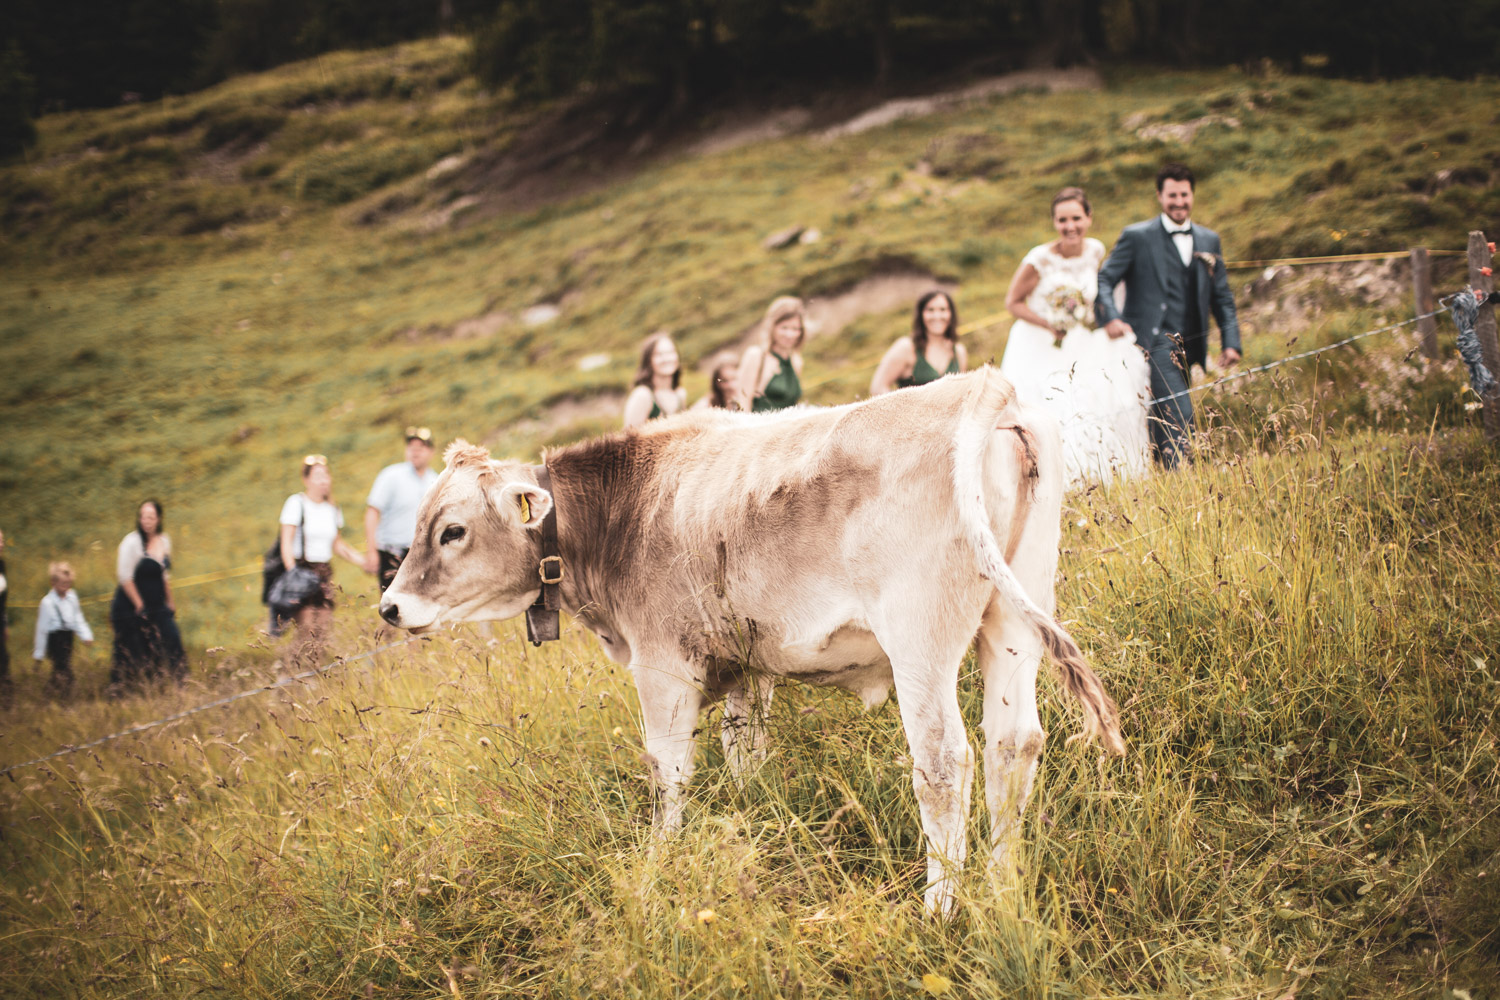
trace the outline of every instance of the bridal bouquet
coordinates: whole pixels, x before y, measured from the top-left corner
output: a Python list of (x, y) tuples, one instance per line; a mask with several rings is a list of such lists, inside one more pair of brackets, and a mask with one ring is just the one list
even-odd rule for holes
[(1094, 312), (1082, 291), (1076, 288), (1065, 286), (1058, 286), (1047, 295), (1046, 300), (1054, 333), (1054, 346), (1060, 348), (1066, 333), (1078, 328), (1087, 328)]

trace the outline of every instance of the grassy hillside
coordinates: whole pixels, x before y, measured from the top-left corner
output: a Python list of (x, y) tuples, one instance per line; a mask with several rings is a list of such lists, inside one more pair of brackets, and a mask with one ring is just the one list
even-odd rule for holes
[[(1497, 480), (1452, 362), (1425, 365), (1394, 335), (1216, 396), (1203, 408), (1209, 458), (1191, 472), (1071, 498), (1058, 600), (1123, 704), (1133, 755), (1118, 766), (1073, 743), (1067, 705), (1051, 700), (1043, 786), (1028, 818), (1028, 879), (1019, 899), (973, 883), (953, 926), (925, 924), (917, 913), (918, 829), (895, 713), (863, 717), (843, 698), (799, 689), (778, 693), (776, 759), (749, 792), (733, 790), (709, 747), (687, 832), (672, 852), (651, 852), (633, 692), (585, 636), (537, 653), (509, 626), (413, 644), (291, 695), (266, 696), (0, 784), (4, 993), (54, 995), (895, 995), (950, 980), (955, 995), (1439, 996), (1463, 988), (1478, 1000), (1498, 977), (1495, 707)], [(1221, 231), (1231, 259), (1462, 244), (1469, 228), (1500, 229), (1494, 82), (1349, 83), (1233, 73), (1127, 73), (1096, 91), (1011, 94), (829, 141), (811, 131), (703, 157), (688, 151), (713, 122), (680, 124), (632, 151), (582, 113), (513, 107), (464, 78), (459, 43), (438, 40), (379, 53), (335, 55), (164, 103), (46, 118), (30, 160), (0, 168), (1, 524), (14, 603), (41, 596), (47, 558), (71, 557), (84, 595), (108, 593), (114, 548), (144, 495), (163, 500), (183, 577), (254, 561), (306, 451), (327, 452), (351, 524), (376, 469), (399, 456), (401, 427), (414, 421), (520, 454), (604, 428), (596, 410), (552, 408), (623, 386), (643, 335), (668, 328), (694, 363), (735, 340), (778, 292), (831, 296), (883, 272), (952, 279), (965, 318), (995, 314), (1023, 251), (1047, 237), (1046, 202), (1065, 183), (1089, 188), (1100, 239), (1154, 210), (1149, 179), (1162, 159), (1185, 158), (1201, 174), (1197, 216)], [(30, 612), (12, 612), (19, 708), (0, 720), (0, 761), (13, 762), (272, 677), (277, 650), (256, 638), (258, 580), (237, 577), (180, 592), (196, 675), (189, 689), (118, 703), (41, 704), (29, 661)], [(1400, 279), (1371, 295), (1339, 271), (1266, 281), (1235, 271), (1253, 363), (1409, 315)], [(852, 399), (907, 316), (896, 310), (867, 314), (807, 350), (814, 402)], [(376, 645), (367, 577), (340, 572), (349, 590), (338, 649), (349, 654)], [(792, 224), (819, 228), (820, 241), (768, 252), (762, 237)], [(974, 357), (1000, 357), (1004, 323), (971, 334)], [(105, 655), (82, 656), (80, 688), (97, 692)], [(522, 313), (542, 303), (560, 313), (530, 326)]]

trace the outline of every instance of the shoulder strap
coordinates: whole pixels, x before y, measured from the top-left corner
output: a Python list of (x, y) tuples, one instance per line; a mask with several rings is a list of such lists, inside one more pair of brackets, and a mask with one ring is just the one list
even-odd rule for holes
[(528, 638), (535, 646), (560, 638), (559, 612), (561, 605), (559, 585), (565, 575), (558, 549), (557, 526), (557, 496), (553, 489), (549, 470), (544, 463), (534, 468), (539, 487), (551, 494), (553, 502), (541, 525), (541, 552), (538, 569), (542, 587), (537, 599), (526, 611), (526, 618)]

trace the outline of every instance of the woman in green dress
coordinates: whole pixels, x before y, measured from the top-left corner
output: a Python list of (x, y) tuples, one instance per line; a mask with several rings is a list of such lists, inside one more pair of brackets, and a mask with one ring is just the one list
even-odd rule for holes
[(679, 413), (686, 408), (686, 390), (680, 385), (681, 367), (679, 354), (672, 339), (663, 333), (648, 339), (644, 345), (634, 384), (625, 404), (623, 424), (625, 428), (641, 425), (650, 420)]
[(803, 367), (801, 348), (806, 335), (805, 309), (801, 299), (784, 295), (773, 301), (767, 311), (763, 327), (762, 343), (747, 348), (739, 364), (739, 394), (741, 398), (741, 409), (763, 412), (784, 409), (795, 405), (802, 399), (801, 378)]
[(927, 384), (945, 375), (963, 372), (967, 367), (967, 351), (959, 341), (957, 310), (950, 296), (945, 291), (935, 290), (922, 296), (916, 304), (911, 336), (902, 336), (887, 350), (872, 379), (870, 391), (872, 396), (911, 386)]

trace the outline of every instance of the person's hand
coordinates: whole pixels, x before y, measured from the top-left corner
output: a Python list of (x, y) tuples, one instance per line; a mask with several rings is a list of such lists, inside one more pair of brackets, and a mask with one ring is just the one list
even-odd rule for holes
[(1127, 334), (1133, 334), (1133, 328), (1123, 320), (1118, 318), (1110, 321), (1104, 327), (1106, 333), (1112, 339), (1119, 339), (1123, 337)]
[(135, 615), (138, 617), (146, 617), (147, 612), (143, 604), (135, 607)]
[(364, 570), (369, 573), (374, 574), (378, 572), (379, 565), (378, 552), (373, 549), (365, 554), (363, 565)]
[(174, 600), (168, 600), (165, 605), (166, 609), (174, 614), (176, 609)]
[(1218, 367), (1221, 369), (1227, 369), (1231, 368), (1241, 360), (1242, 356), (1238, 350), (1231, 348), (1226, 348), (1220, 354), (1218, 358)]

